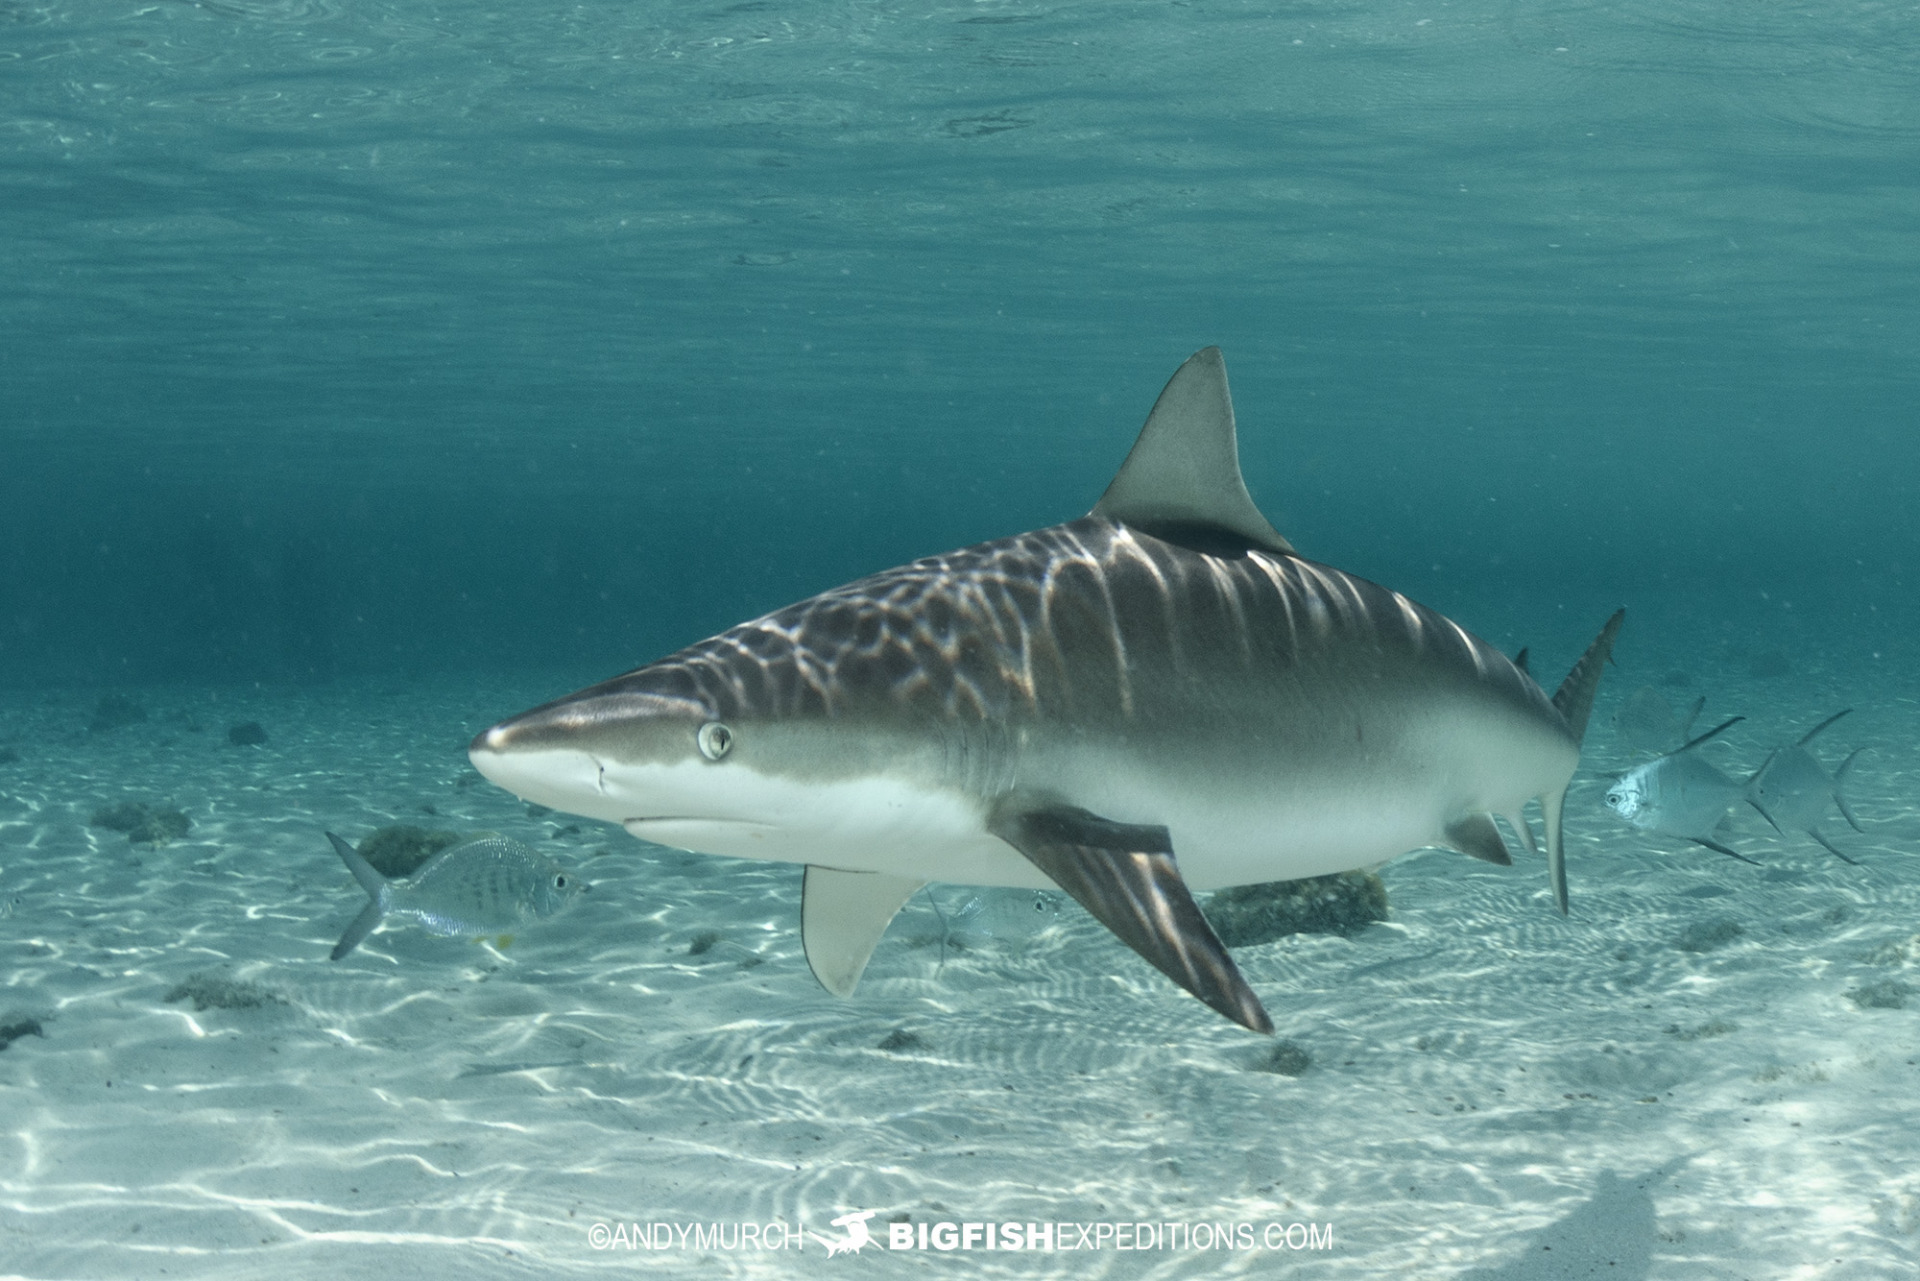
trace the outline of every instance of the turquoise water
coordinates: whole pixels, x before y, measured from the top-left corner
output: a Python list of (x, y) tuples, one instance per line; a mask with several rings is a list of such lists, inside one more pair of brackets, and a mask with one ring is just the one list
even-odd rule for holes
[[(285, 996), (265, 1025), (217, 1011), (244, 1042), (208, 1074), (261, 1082), (258, 1106), (308, 1111), (290, 1147), (346, 1180), (376, 1138), (330, 1094), (328, 1045), (380, 1043), (446, 1066), (459, 1106), (397, 1108), (423, 1154), (437, 1124), (532, 1187), (548, 1117), (521, 1096), (497, 1115), (477, 1082), (525, 1082), (607, 1114), (573, 1130), (566, 1186), (492, 1219), (484, 1202), (346, 1229), (346, 1193), (316, 1175), (261, 1194), (299, 1222), (223, 1268), (595, 1268), (569, 1218), (786, 1216), (824, 1233), (834, 1208), (1135, 1218), (1259, 1214), (1260, 1188), (1300, 1180), (1290, 1216), (1340, 1224), (1341, 1250), (1287, 1262), (1302, 1275), (1554, 1276), (1512, 1261), (1560, 1225), (1612, 1213), (1636, 1243), (1625, 1276), (1892, 1275), (1914, 1263), (1920, 1189), (1910, 1174), (1915, 1013), (1845, 999), (1913, 930), (1916, 486), (1920, 486), (1920, 11), (1908, 4), (643, 3), (472, 5), (403, 0), (0, 1), (0, 747), (0, 1008), (45, 1024), (0, 1053), (15, 1119), (0, 1110), (0, 1271), (45, 1278), (191, 1272), (255, 1237), (198, 1219), (197, 1163), (227, 1160), (214, 1120), (135, 1173), (115, 1168), (141, 1113), (83, 1111), (91, 1140), (56, 1162), (78, 1058), (165, 1045), (180, 1020), (162, 996), (189, 971), (224, 966)], [(1204, 344), (1227, 352), (1249, 489), (1301, 552), (1402, 590), (1557, 674), (1617, 604), (1631, 614), (1602, 708), (1676, 671), (1753, 732), (1727, 749), (1729, 772), (1843, 705), (1859, 768), (1865, 873), (1741, 815), (1735, 844), (1801, 880), (1757, 882), (1613, 823), (1584, 774), (1575, 826), (1627, 889), (1588, 923), (1661, 948), (1723, 884), (1751, 951), (1632, 978), (1680, 1004), (1739, 980), (1741, 1034), (1678, 1042), (1645, 1014), (1663, 1065), (1651, 1085), (1605, 1065), (1619, 990), (1594, 976), (1558, 1028), (1503, 1053), (1506, 1006), (1445, 1004), (1441, 983), (1410, 988), (1439, 1031), (1373, 991), (1352, 1008), (1313, 944), (1251, 966), (1304, 1044), (1338, 1024), (1295, 1101), (1247, 1088), (1232, 1038), (1144, 979), (1117, 1002), (1072, 959), (1105, 939), (1069, 918), (1036, 943), (933, 962), (927, 924), (874, 964), (899, 982), (854, 1013), (801, 986), (791, 888), (760, 867), (670, 862), (659, 882), (634, 869), (514, 999), (449, 1017), (607, 1022), (591, 1048), (410, 1040), (398, 1009), (482, 972), (471, 954), (387, 934), (377, 999), (323, 961), (358, 894), (317, 833), (441, 813), (638, 860), (656, 857), (613, 830), (560, 835), (463, 775), (465, 737), (502, 716), (870, 570), (1082, 514), (1101, 493), (1166, 377)], [(1563, 954), (1533, 868), (1460, 870), (1428, 853), (1404, 864), (1407, 933), (1380, 945), (1415, 974), (1457, 910), (1497, 937), (1435, 964), (1537, 1013), (1539, 971)], [(1811, 1090), (1846, 1159), (1781, 1192), (1812, 1160), (1785, 1118), (1756, 1175), (1651, 1195), (1619, 1189), (1723, 1142), (1738, 1100)], [(1308, 1178), (1285, 1125), (1337, 1148), (1347, 1058), (1369, 1064), (1361, 1132), (1423, 1090), (1410, 1146), (1447, 1153), (1463, 1184), (1426, 1210), (1395, 1190), (1391, 1159), (1364, 1143)], [(1510, 1060), (1557, 1072), (1538, 1121), (1464, 1135), (1417, 1039), (1433, 1037), (1481, 1080)], [(199, 824), (175, 864), (86, 826), (93, 809), (133, 795), (176, 800)], [(710, 998), (677, 960), (706, 919), (795, 987)], [(831, 1170), (789, 1181), (745, 1117), (847, 1118)], [(169, 1264), (76, 1209), (119, 1199), (172, 1219)], [(1217, 1259), (1101, 1256), (1047, 1264), (1061, 1275), (1207, 1275)], [(889, 1085), (872, 1045), (906, 1019), (939, 1050), (911, 1084)], [(1705, 1079), (1716, 1100), (1664, 1129), (1635, 1100)], [(992, 1132), (993, 1184), (938, 1148), (971, 1117)], [(141, 700), (152, 722), (89, 738), (86, 717), (105, 691)], [(1023, 988), (1049, 1002), (1108, 1001), (1064, 1032), (1005, 1003)], [(1245, 1114), (1271, 1106), (1283, 1171), (1241, 1154)], [(677, 1194), (622, 1135), (652, 1125), (676, 1145)], [(983, 1064), (1044, 1102), (972, 1110)], [(434, 1093), (389, 1063), (352, 1105)], [(261, 719), (273, 756), (223, 755), (228, 720)], [(1628, 1123), (1554, 1104), (1617, 1088)], [(268, 1075), (249, 1037), (307, 1056)], [(774, 1078), (722, 1069), (773, 1043)], [(1806, 918), (1776, 958), (1755, 937)], [(1611, 940), (1591, 935), (1572, 954), (1604, 968)], [(675, 1102), (671, 1125), (634, 1100), (653, 1089)], [(1630, 757), (1601, 738), (1590, 765), (1620, 769)], [(1094, 1023), (1140, 1017), (1120, 1049)], [(163, 889), (174, 915), (125, 920)], [(1130, 1118), (1121, 1139), (1093, 1137), (1115, 1107)], [(1117, 1076), (1177, 1081), (1145, 1099)], [(723, 1276), (774, 1265), (722, 1252)], [(1870, 1048), (1818, 1067), (1819, 1043)], [(939, 1123), (901, 1121), (919, 1090)]]

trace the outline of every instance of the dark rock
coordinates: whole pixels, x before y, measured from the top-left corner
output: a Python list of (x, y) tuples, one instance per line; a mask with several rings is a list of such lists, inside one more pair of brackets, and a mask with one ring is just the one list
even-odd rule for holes
[(144, 804), (129, 801), (95, 811), (88, 825), (126, 833), (131, 831), (144, 821), (149, 811)]
[(379, 829), (365, 839), (358, 848), (358, 854), (389, 880), (408, 877), (433, 856), (463, 839), (457, 832), (436, 829), (430, 830), (408, 825), (391, 825)]
[(267, 733), (259, 723), (251, 721), (231, 726), (228, 731), (228, 741), (235, 746), (256, 746), (265, 744), (268, 740)]
[(1738, 1030), (1737, 1024), (1727, 1020), (1716, 1018), (1704, 1023), (1686, 1029), (1676, 1024), (1670, 1024), (1665, 1028), (1666, 1033), (1684, 1041), (1692, 1041), (1712, 1038), (1729, 1034)]
[(1904, 1009), (1907, 997), (1914, 994), (1914, 987), (1898, 979), (1887, 979), (1866, 984), (1847, 993), (1848, 998), (1862, 1009)]
[(195, 972), (171, 989), (163, 998), (168, 1004), (190, 999), (197, 1013), (211, 1008), (230, 1009), (252, 1009), (266, 1006), (289, 1004), (288, 999), (272, 988), (214, 973)]
[(1312, 1065), (1311, 1053), (1293, 1041), (1283, 1040), (1274, 1044), (1256, 1058), (1250, 1066), (1253, 1070), (1292, 1077), (1299, 1077)]
[(185, 835), (192, 827), (191, 819), (176, 809), (150, 806), (140, 802), (129, 801), (95, 811), (89, 825), (126, 833), (130, 841), (137, 844), (161, 844)]
[(1676, 940), (1675, 945), (1681, 951), (1695, 954), (1710, 952), (1726, 945), (1745, 934), (1744, 927), (1734, 920), (1722, 918), (1714, 920), (1694, 922), (1685, 928)]
[(181, 811), (174, 809), (158, 809), (149, 811), (143, 821), (128, 832), (130, 843), (160, 845), (185, 836), (192, 826), (191, 820)]
[(1372, 872), (1351, 871), (1328, 876), (1234, 887), (1216, 892), (1201, 910), (1227, 947), (1255, 945), (1298, 933), (1328, 933), (1349, 936), (1388, 916), (1388, 899), (1384, 883)]
[(106, 732), (130, 724), (147, 722), (148, 714), (144, 707), (126, 695), (110, 693), (102, 696), (98, 701), (88, 725), (89, 731), (97, 733)]
[(719, 931), (707, 930), (696, 934), (692, 940), (688, 949), (688, 954), (694, 956), (704, 955), (711, 951), (724, 938)]
[(43, 1026), (37, 1019), (23, 1018), (0, 1023), (0, 1051), (4, 1051), (15, 1041), (29, 1035), (45, 1038)]

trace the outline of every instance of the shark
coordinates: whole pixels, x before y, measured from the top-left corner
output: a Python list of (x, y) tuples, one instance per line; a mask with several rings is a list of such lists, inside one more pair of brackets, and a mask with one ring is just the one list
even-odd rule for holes
[(851, 996), (891, 918), (928, 881), (1064, 891), (1172, 982), (1246, 1029), (1272, 1032), (1270, 1015), (1202, 914), (1194, 892), (1372, 867), (1420, 847), (1447, 847), (1498, 865), (1513, 863), (1498, 817), (1529, 852), (1540, 849), (1523, 807), (1538, 800), (1553, 900), (1568, 911), (1563, 811), (1599, 679), (1625, 612), (1615, 612), (1552, 696), (1517, 662), (1446, 617), (1392, 590), (1301, 556), (1257, 508), (1241, 475), (1234, 410), (1223, 355), (1211, 346), (1186, 359), (1163, 389), (1118, 473), (1090, 512), (1075, 520), (915, 561), (835, 588), (493, 725), (472, 739), (468, 755), (481, 775), (527, 801), (616, 824), (648, 842), (714, 855), (802, 864), (801, 945), (814, 976), (831, 994)]

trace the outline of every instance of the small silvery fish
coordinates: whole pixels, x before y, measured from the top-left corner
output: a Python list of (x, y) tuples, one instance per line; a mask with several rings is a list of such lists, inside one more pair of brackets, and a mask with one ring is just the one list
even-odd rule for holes
[(334, 946), (330, 957), (337, 961), (352, 951), (388, 916), (410, 920), (437, 934), (476, 937), (503, 934), (530, 920), (550, 916), (565, 908), (583, 887), (577, 878), (552, 860), (515, 841), (493, 833), (480, 833), (439, 853), (405, 879), (387, 880), (343, 839), (329, 831), (328, 838), (371, 900)]
[(976, 935), (1011, 941), (1025, 940), (1058, 921), (1062, 903), (1058, 895), (1043, 891), (985, 889), (968, 896), (952, 914), (948, 923), (948, 933), (953, 936)]
[(1855, 750), (1831, 776), (1807, 746), (1814, 737), (1852, 710), (1846, 708), (1817, 725), (1793, 745), (1775, 750), (1756, 773), (1746, 792), (1749, 801), (1777, 831), (1802, 831), (1843, 861), (1857, 865), (1857, 861), (1841, 851), (1819, 832), (1817, 825), (1830, 803), (1837, 805), (1846, 821), (1858, 832), (1863, 832), (1842, 791), (1849, 770), (1862, 749)]
[(1607, 793), (1606, 804), (1634, 827), (1684, 839), (1748, 863), (1755, 862), (1715, 840), (1712, 835), (1728, 811), (1746, 795), (1746, 787), (1725, 775), (1694, 750), (1744, 718), (1735, 717), (1655, 760), (1632, 769), (1618, 779)]

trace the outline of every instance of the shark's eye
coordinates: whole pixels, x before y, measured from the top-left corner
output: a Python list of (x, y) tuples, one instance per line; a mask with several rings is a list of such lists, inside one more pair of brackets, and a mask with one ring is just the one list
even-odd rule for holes
[(718, 761), (728, 754), (734, 743), (734, 734), (730, 728), (719, 722), (708, 722), (700, 727), (696, 739), (700, 751), (709, 760)]

